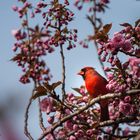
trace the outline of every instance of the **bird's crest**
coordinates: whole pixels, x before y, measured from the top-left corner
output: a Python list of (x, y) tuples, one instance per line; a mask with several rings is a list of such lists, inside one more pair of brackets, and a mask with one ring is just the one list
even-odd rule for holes
[(89, 66), (82, 68), (78, 74), (79, 75), (81, 75), (85, 80), (85, 76), (86, 72), (91, 70), (94, 71), (94, 68)]
[(90, 69), (94, 70), (94, 68), (89, 66), (85, 67), (80, 70), (83, 71), (92, 70)]

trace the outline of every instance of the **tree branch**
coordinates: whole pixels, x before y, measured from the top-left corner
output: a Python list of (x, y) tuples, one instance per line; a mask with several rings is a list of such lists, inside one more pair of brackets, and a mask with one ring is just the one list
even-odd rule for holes
[(101, 129), (100, 128), (101, 133), (102, 131), (103, 133), (116, 138), (122, 138), (120, 139), (127, 138), (131, 138), (136, 136), (138, 134), (136, 133), (127, 135), (127, 136), (113, 135), (115, 134), (108, 133), (105, 131)]
[(136, 55), (137, 54), (132, 54), (132, 53), (121, 50), (119, 51), (127, 55), (132, 56), (139, 58), (140, 58), (140, 56)]
[[(92, 16), (87, 16), (89, 15), (86, 16), (88, 20), (89, 20), (93, 27), (94, 32), (94, 36), (98, 30), (99, 30), (102, 25), (102, 23), (101, 19), (97, 18), (96, 11), (95, 9)], [(105, 76), (107, 77), (107, 75), (105, 71), (104, 70), (104, 65), (102, 61), (101, 60), (100, 56), (99, 55), (97, 56), (102, 69)], [(98, 50), (98, 45), (96, 41), (94, 39), (94, 43), (96, 50), (97, 52)], [(93, 0), (93, 4), (94, 4), (96, 10), (96, 0)], [(99, 26), (97, 26), (97, 21), (99, 24)]]
[(102, 122), (101, 122), (95, 127), (97, 128), (101, 127), (108, 126), (121, 123), (127, 123), (131, 122), (135, 120), (136, 120), (140, 119), (136, 116), (129, 116), (125, 117), (119, 118), (115, 120), (110, 120)]
[[(29, 114), (28, 116), (29, 112), (29, 109), (31, 105), (32, 101), (32, 97), (34, 93), (34, 89), (32, 92), (31, 98), (30, 96), (29, 102), (26, 108), (25, 114), (24, 127), (24, 133), (28, 138), (29, 140), (33, 140), (33, 138), (29, 132), (28, 129), (28, 124)], [(28, 18), (28, 14), (26, 12), (25, 16), (27, 23), (27, 34), (29, 45), (29, 51), (30, 53), (30, 43), (31, 45), (30, 38), (29, 25), (28, 20), (29, 22)], [(30, 60), (30, 64), (31, 62), (31, 55), (29, 54)]]
[(114, 124), (112, 128), (112, 135), (110, 135), (109, 136), (108, 140), (112, 140), (112, 136), (113, 134), (114, 135), (117, 128), (118, 128), (119, 124)]
[(139, 123), (135, 123), (133, 124), (129, 123), (128, 125), (134, 127), (140, 127), (140, 121)]
[[(54, 124), (51, 128), (43, 133), (38, 140), (42, 140), (46, 135), (52, 132), (58, 127), (60, 126), (65, 122), (75, 116), (81, 113), (86, 110), (90, 107), (94, 105), (96, 103), (102, 100), (108, 99), (112, 98), (111, 99), (118, 97), (127, 96), (127, 95), (131, 96), (133, 95), (140, 94), (140, 89), (135, 89), (133, 90), (128, 91), (125, 93), (111, 93), (101, 96), (98, 97), (93, 99), (92, 101), (91, 99), (91, 102), (85, 106), (79, 108), (78, 110), (71, 114), (63, 118), (59, 121)], [(126, 117), (122, 119), (123, 118), (120, 118), (114, 121), (115, 120), (111, 120), (99, 123), (98, 127), (103, 127), (103, 126), (115, 124), (117, 121), (117, 123), (124, 122), (129, 121), (127, 120), (131, 121), (137, 118), (133, 116), (132, 115), (132, 119), (130, 116), (131, 119), (128, 119), (129, 117)]]
[(65, 72), (66, 74), (65, 65), (65, 59), (64, 54), (63, 47), (64, 46), (60, 45), (60, 51), (62, 63), (62, 101), (64, 101), (66, 94), (65, 87), (65, 83), (66, 75)]
[(39, 110), (39, 122), (40, 128), (41, 128), (44, 133), (46, 129), (43, 123), (43, 119), (42, 114), (40, 107), (40, 98), (38, 98), (38, 102)]
[(29, 112), (29, 109), (31, 105), (32, 101), (32, 97), (34, 93), (34, 89), (32, 92), (31, 98), (30, 96), (29, 102), (26, 108), (25, 115), (24, 128), (24, 133), (28, 138), (29, 140), (33, 140), (33, 138), (29, 132), (28, 129), (28, 124), (29, 114), (28, 116)]

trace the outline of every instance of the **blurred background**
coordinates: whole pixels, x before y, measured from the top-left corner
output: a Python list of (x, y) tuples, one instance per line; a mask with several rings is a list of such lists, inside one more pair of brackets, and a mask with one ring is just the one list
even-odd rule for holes
[[(0, 47), (0, 140), (24, 140), (28, 139), (24, 135), (24, 116), (26, 105), (27, 107), (28, 100), (31, 94), (33, 86), (32, 83), (25, 85), (21, 84), (19, 81), (20, 76), (22, 72), (20, 68), (18, 68), (16, 64), (9, 60), (14, 56), (13, 50), (12, 52), (12, 47), (14, 43), (14, 38), (11, 34), (11, 30), (19, 28), (21, 22), (18, 17), (17, 13), (13, 12), (11, 7), (18, 4), (17, 0), (1, 0), (0, 3), (0, 42), (1, 40)], [(91, 43), (89, 48), (87, 49), (82, 48), (78, 43), (76, 48), (69, 51), (65, 50), (66, 66), (66, 92), (72, 92), (72, 87), (78, 87), (83, 84), (83, 80), (75, 74), (83, 67), (86, 66), (93, 66), (100, 73), (104, 76), (101, 68), (97, 58), (96, 50), (93, 44)], [(111, 23), (113, 24), (110, 34), (112, 36), (114, 32), (121, 30), (120, 23), (128, 22), (132, 24), (138, 19), (140, 18), (140, 1), (136, 0), (110, 0), (109, 9), (106, 9), (105, 13), (100, 15), (102, 18), (104, 24)], [(86, 19), (86, 6), (80, 12), (73, 6), (74, 0), (72, 0), (70, 6), (71, 10), (75, 12), (75, 18), (73, 22), (71, 22), (70, 27), (78, 29), (78, 39), (80, 40), (84, 39), (88, 35), (93, 33), (92, 28), (90, 24)], [(56, 81), (61, 80), (61, 65), (59, 49), (58, 47), (55, 52), (48, 55), (44, 58), (47, 62), (53, 76), (52, 82)], [(38, 110), (37, 103), (38, 102), (34, 101), (31, 106), (29, 116), (30, 116), (29, 123), (29, 129), (35, 140), (38, 138), (41, 133), (38, 123)], [(39, 19), (37, 19), (35, 24), (39, 24)]]

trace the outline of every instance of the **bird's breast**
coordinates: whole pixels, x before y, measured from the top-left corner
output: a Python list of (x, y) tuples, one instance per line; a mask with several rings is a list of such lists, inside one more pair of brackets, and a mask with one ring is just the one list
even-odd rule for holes
[(90, 96), (94, 97), (94, 98), (100, 95), (106, 94), (107, 92), (106, 86), (107, 82), (105, 81), (103, 81), (105, 80), (97, 76), (93, 77), (88, 77), (85, 81), (85, 85), (87, 89), (88, 93), (89, 91)]

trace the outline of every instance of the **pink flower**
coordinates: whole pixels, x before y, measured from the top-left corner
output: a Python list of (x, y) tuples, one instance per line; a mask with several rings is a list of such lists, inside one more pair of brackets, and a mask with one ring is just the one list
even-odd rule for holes
[(92, 129), (88, 129), (86, 132), (87, 135), (89, 136), (93, 135), (93, 130)]
[(80, 129), (75, 133), (76, 138), (77, 137), (80, 138), (84, 136), (84, 131)]
[(87, 3), (91, 1), (89, 0), (84, 0), (84, 2), (88, 2)]
[(139, 66), (140, 62), (140, 58), (129, 58), (129, 63), (132, 67), (135, 66)]
[(25, 36), (27, 36), (25, 32), (21, 33), (21, 30), (19, 29), (13, 29), (11, 32), (14, 37), (18, 40), (22, 40), (23, 39), (27, 37)]
[(122, 114), (129, 115), (130, 114), (131, 106), (129, 103), (126, 103), (122, 101), (120, 101), (119, 106), (119, 112), (124, 113)]
[(53, 134), (49, 134), (45, 137), (46, 139), (47, 140), (54, 140), (53, 136), (51, 135)]
[(128, 52), (132, 50), (133, 46), (131, 43), (131, 41), (127, 39), (127, 41), (126, 39), (122, 48), (124, 51)]
[(19, 33), (19, 29), (13, 29), (11, 32), (13, 36), (15, 36)]
[(72, 130), (73, 125), (71, 121), (69, 120), (65, 122), (64, 125), (65, 128), (68, 129)]
[(109, 107), (109, 115), (111, 120), (114, 120), (120, 116), (120, 114), (117, 109), (119, 107), (115, 106), (115, 108), (113, 104)]
[(124, 100), (126, 103), (130, 103), (131, 99), (131, 97), (130, 96), (126, 96), (124, 99)]
[(56, 119), (60, 119), (61, 117), (61, 113), (57, 111), (55, 113), (55, 117)]
[(64, 139), (62, 138), (66, 136), (65, 131), (63, 131), (63, 128), (62, 130), (59, 130), (57, 134), (57, 139)]
[(112, 131), (110, 127), (107, 127), (106, 132), (110, 134), (111, 132)]
[(68, 95), (67, 93), (67, 98), (68, 102), (73, 103), (74, 99), (75, 101), (75, 95), (74, 97), (73, 93), (69, 93)]
[(89, 98), (88, 94), (87, 96), (83, 96), (83, 98), (82, 98), (84, 102), (88, 102)]
[(13, 4), (12, 9), (15, 11), (19, 10), (18, 9), (18, 7), (14, 5)]
[(98, 48), (98, 55), (101, 55), (103, 51), (103, 49), (102, 48)]
[(76, 137), (72, 135), (69, 137), (69, 140), (76, 140)]
[(52, 124), (54, 121), (54, 116), (50, 116), (52, 117), (48, 117), (47, 122), (48, 120), (48, 123)]
[[(107, 51), (111, 51), (111, 52), (114, 52), (118, 46), (116, 45), (116, 43), (113, 42), (111, 42), (112, 41), (108, 42), (105, 46)], [(114, 45), (115, 44), (115, 45)], [(115, 45), (116, 45), (116, 46)]]
[(137, 109), (135, 105), (132, 105), (131, 107), (130, 114), (132, 114), (132, 115), (136, 113), (137, 111)]
[(53, 106), (53, 99), (50, 97), (46, 97), (48, 98), (44, 98), (40, 103), (40, 107), (42, 111), (47, 113), (48, 114), (53, 111), (54, 111)]
[(105, 4), (109, 3), (109, 0), (100, 0), (100, 3)]
[(85, 96), (86, 95), (85, 86), (81, 86), (80, 89), (80, 91), (81, 95)]
[(128, 127), (126, 127), (123, 132), (123, 136), (127, 136), (130, 132), (130, 128)]
[(105, 72), (112, 70), (108, 67), (104, 67), (104, 71), (107, 71)]
[(116, 34), (115, 32), (113, 39), (112, 40), (114, 45), (120, 45), (124, 44), (125, 39), (123, 35), (124, 34), (122, 34), (118, 32)]
[(98, 140), (103, 140), (102, 137), (99, 136), (97, 139)]
[(79, 125), (75, 124), (73, 126), (73, 130), (76, 131), (77, 131), (79, 127), (77, 126)]
[(71, 111), (69, 109), (65, 109), (65, 113), (68, 115), (70, 115)]
[(132, 70), (132, 72), (131, 73), (138, 78), (140, 77), (140, 58), (129, 58), (129, 63)]
[(108, 74), (107, 77), (109, 80), (112, 80), (114, 76), (112, 75), (114, 74)]

